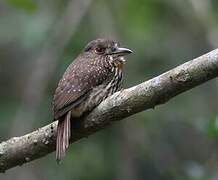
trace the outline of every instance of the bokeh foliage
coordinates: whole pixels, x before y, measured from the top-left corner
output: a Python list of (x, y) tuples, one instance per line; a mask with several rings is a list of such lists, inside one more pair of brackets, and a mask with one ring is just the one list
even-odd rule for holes
[[(92, 0), (66, 44), (58, 55), (57, 61), (52, 61), (45, 67), (37, 66), (39, 57), (43, 55), (43, 49), (47, 48), (48, 58), (57, 53), (51, 50), (60, 44), (66, 36), (60, 32), (62, 38), (53, 40), (58, 24), (63, 21), (62, 17), (71, 3), (79, 7), (73, 12), (72, 20), (80, 18), (75, 14), (79, 14), (85, 1), (75, 0), (40, 0), (36, 1), (30, 0), (2, 0), (0, 5), (0, 119), (1, 142), (12, 136), (18, 136), (31, 131), (52, 121), (51, 104), (53, 92), (61, 75), (72, 60), (81, 50), (87, 42), (97, 37), (112, 37), (119, 40), (125, 46), (133, 49), (134, 53), (127, 58), (125, 74), (125, 87), (130, 87), (164, 72), (180, 64), (218, 47), (218, 5), (217, 0), (113, 0)], [(151, 110), (134, 115), (126, 120), (115, 124), (105, 130), (80, 141), (72, 145), (65, 159), (61, 165), (57, 165), (53, 154), (20, 167), (15, 168), (0, 176), (0, 179), (10, 180), (14, 178), (18, 180), (25, 179), (50, 179), (54, 180), (65, 179), (99, 180), (104, 179), (139, 179), (164, 180), (173, 179), (180, 180), (184, 179), (193, 180), (213, 180), (218, 179), (217, 167), (218, 163), (218, 148), (217, 143), (218, 131), (217, 118), (218, 108), (217, 80), (213, 80), (175, 98), (166, 104)], [(35, 72), (37, 78), (44, 73), (48, 80), (42, 83), (29, 82)], [(69, 28), (69, 24), (62, 24), (61, 29)], [(29, 91), (26, 90), (28, 82), (30, 84)], [(42, 85), (46, 88), (41, 91)]]

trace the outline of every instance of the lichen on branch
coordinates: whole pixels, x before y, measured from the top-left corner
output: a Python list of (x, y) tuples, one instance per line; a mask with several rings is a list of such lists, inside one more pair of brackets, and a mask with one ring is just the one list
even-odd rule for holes
[[(109, 97), (104, 101), (82, 120), (81, 126), (75, 130), (72, 136), (72, 142), (76, 141), (104, 128), (108, 125), (115, 121), (121, 120), (129, 116), (139, 112), (156, 106), (164, 103), (176, 96), (205, 82), (218, 76), (218, 49), (210, 52), (193, 60), (187, 62), (171, 70), (152, 79), (130, 88), (120, 91)], [(9, 169), (22, 164), (26, 163), (44, 156), (54, 151), (55, 147), (57, 121), (52, 123), (26, 135), (19, 137), (14, 137), (6, 141), (0, 143), (0, 172), (4, 172)]]

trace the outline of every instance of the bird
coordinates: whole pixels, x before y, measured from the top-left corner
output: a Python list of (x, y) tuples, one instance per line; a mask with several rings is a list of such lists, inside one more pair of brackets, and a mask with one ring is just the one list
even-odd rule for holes
[(68, 67), (59, 82), (54, 94), (52, 103), (53, 109), (54, 121), (58, 120), (57, 132), (56, 141), (56, 159), (59, 163), (64, 157), (69, 146), (70, 139), (72, 134), (72, 127), (76, 121), (86, 113), (90, 113), (93, 109), (109, 96), (110, 96), (117, 91), (119, 91), (122, 86), (123, 68), (125, 61), (124, 56), (128, 54), (132, 53), (132, 50), (120, 46), (120, 43), (108, 38), (101, 38), (90, 41), (81, 52), (75, 59)]

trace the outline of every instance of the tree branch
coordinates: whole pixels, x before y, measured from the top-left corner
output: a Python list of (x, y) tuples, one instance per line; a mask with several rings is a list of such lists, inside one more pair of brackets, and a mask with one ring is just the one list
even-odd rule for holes
[[(159, 76), (135, 86), (116, 93), (104, 101), (82, 120), (81, 126), (73, 131), (72, 142), (76, 141), (104, 128), (112, 122), (120, 120), (131, 115), (150, 108), (153, 108), (168, 101), (175, 96), (183, 92), (201, 84), (209, 80), (218, 76), (218, 48), (200, 57), (190, 61), (175, 68)], [(42, 157), (55, 150), (55, 143), (57, 122), (54, 122), (33, 132), (20, 137), (14, 137), (0, 144), (0, 172), (3, 172), (11, 168), (31, 161), (38, 158)]]

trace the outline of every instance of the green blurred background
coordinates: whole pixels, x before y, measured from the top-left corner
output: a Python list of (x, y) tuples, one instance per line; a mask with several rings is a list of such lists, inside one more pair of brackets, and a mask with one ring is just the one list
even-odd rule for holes
[[(212, 0), (76, 0), (1, 0), (0, 7), (0, 140), (3, 141), (13, 136), (19, 136), (52, 122), (51, 103), (53, 93), (59, 79), (68, 65), (78, 54), (87, 42), (98, 37), (111, 37), (118, 40), (125, 46), (133, 50), (134, 54), (127, 57), (125, 76), (125, 87), (133, 86), (160, 74), (178, 65), (201, 55), (218, 47), (218, 0)], [(62, 180), (100, 180), (104, 179), (131, 180), (184, 180), (218, 180), (218, 80), (213, 80), (176, 97), (168, 103), (151, 110), (137, 114), (113, 125), (102, 131), (71, 145), (67, 155), (61, 165), (56, 165), (54, 153), (19, 167), (14, 168), (0, 175), (0, 179), (7, 180)]]

